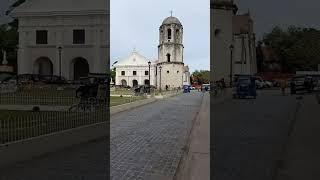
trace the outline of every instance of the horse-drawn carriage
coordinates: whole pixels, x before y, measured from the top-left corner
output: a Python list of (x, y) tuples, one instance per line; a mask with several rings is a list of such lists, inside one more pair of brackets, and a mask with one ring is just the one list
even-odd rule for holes
[[(69, 111), (89, 111), (97, 109), (102, 107), (106, 107), (107, 105), (107, 98), (106, 89), (101, 87), (101, 84), (97, 78), (93, 77), (89, 77), (87, 78), (82, 78), (82, 82), (80, 86), (78, 88), (75, 93), (76, 97), (80, 99), (79, 103), (74, 105), (69, 108)], [(105, 92), (100, 93), (98, 92), (100, 91), (104, 91)]]

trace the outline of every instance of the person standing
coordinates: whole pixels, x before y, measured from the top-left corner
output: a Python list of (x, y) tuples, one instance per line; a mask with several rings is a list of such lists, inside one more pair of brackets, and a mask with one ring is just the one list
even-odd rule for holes
[(280, 82), (280, 86), (282, 93), (283, 97), (285, 95), (285, 91), (287, 86), (287, 82), (286, 79), (282, 79)]

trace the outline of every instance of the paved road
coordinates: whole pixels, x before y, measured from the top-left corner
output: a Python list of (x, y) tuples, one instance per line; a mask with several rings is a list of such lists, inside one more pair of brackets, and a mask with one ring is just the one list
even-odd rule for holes
[(113, 179), (145, 179), (149, 180), (154, 179), (162, 179), (167, 180), (172, 178), (178, 166), (179, 161), (182, 155), (192, 123), (196, 115), (200, 108), (202, 92), (195, 92), (174, 97), (169, 100), (160, 101), (147, 106), (113, 116), (111, 126), (111, 175)]
[(210, 113), (213, 118), (213, 131), (214, 136), (212, 139), (214, 156), (212, 164), (214, 169), (213, 174), (215, 180), (272, 180), (277, 166), (278, 159), (280, 159), (283, 146), (286, 140), (291, 120), (293, 120), (297, 101), (294, 96), (281, 96), (279, 91), (268, 90), (264, 91), (260, 91), (256, 100), (243, 100), (233, 99), (213, 106), (214, 111)]
[[(203, 94), (195, 92), (196, 93), (186, 94), (160, 101), (112, 116), (111, 129), (111, 173), (112, 179), (170, 179), (174, 174), (180, 160), (189, 130), (193, 120), (199, 110)], [(106, 150), (107, 146), (105, 140), (98, 140), (98, 141), (74, 147), (36, 159), (18, 164), (11, 168), (0, 171), (0, 180), (103, 180), (107, 179), (106, 175), (107, 161)]]

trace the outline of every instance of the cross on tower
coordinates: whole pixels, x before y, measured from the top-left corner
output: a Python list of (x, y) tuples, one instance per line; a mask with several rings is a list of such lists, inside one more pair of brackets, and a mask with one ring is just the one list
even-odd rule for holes
[(173, 11), (171, 9), (170, 14), (171, 12), (171, 18), (172, 16)]

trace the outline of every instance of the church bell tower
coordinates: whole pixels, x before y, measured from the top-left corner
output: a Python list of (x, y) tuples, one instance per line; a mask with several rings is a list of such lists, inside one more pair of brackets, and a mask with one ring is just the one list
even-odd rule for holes
[(183, 52), (184, 48), (183, 43), (183, 27), (181, 23), (178, 18), (172, 16), (172, 13), (171, 16), (167, 17), (163, 22), (159, 29), (159, 39), (158, 54), (157, 75), (157, 87), (161, 87), (161, 89), (169, 89), (181, 87), (183, 86), (183, 72), (184, 74)]

